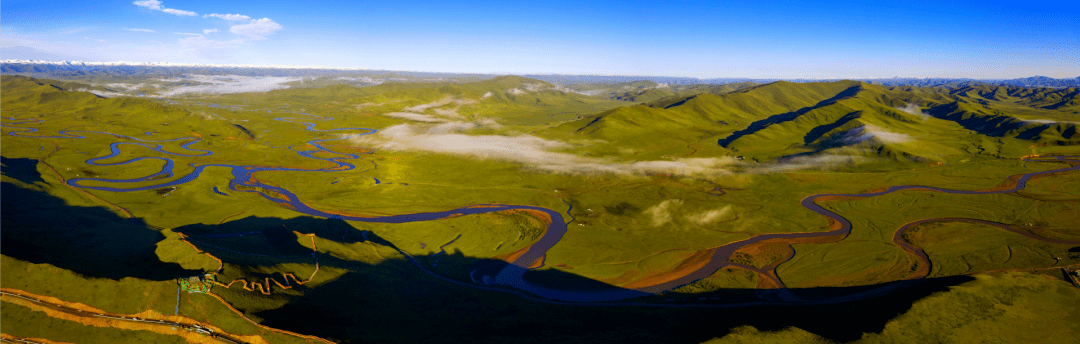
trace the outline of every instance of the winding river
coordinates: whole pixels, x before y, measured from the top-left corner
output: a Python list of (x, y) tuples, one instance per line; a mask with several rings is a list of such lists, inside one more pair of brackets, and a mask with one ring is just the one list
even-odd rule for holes
[[(762, 292), (761, 301), (732, 304), (672, 304), (610, 302), (663, 293), (708, 277), (720, 269), (731, 266), (750, 270), (766, 275), (764, 270), (730, 262), (729, 258), (741, 248), (768, 240), (776, 240), (791, 243), (817, 239), (832, 242), (842, 240), (850, 234), (853, 225), (847, 219), (817, 204), (815, 200), (839, 197), (863, 198), (883, 195), (902, 190), (917, 189), (956, 194), (980, 194), (1009, 193), (1024, 189), (1027, 181), (1036, 176), (1080, 169), (1080, 157), (1050, 157), (1036, 160), (1028, 158), (1024, 161), (1058, 161), (1072, 163), (1071, 167), (1019, 175), (1015, 186), (1007, 190), (966, 191), (914, 185), (894, 186), (882, 191), (852, 194), (820, 194), (807, 197), (800, 202), (802, 206), (831, 220), (831, 230), (822, 232), (763, 234), (707, 250), (712, 252), (706, 264), (681, 276), (652, 285), (633, 289), (612, 288), (592, 291), (554, 289), (529, 283), (523, 277), (533, 263), (544, 258), (545, 253), (560, 241), (567, 230), (567, 222), (559, 212), (541, 207), (524, 205), (480, 204), (445, 211), (370, 217), (335, 214), (316, 209), (300, 201), (295, 194), (286, 189), (262, 183), (253, 177), (254, 173), (267, 171), (332, 172), (356, 169), (354, 164), (344, 161), (358, 159), (361, 155), (333, 152), (320, 143), (341, 139), (316, 139), (306, 142), (316, 150), (302, 151), (290, 148), (302, 156), (332, 163), (335, 167), (316, 169), (220, 164), (190, 164), (195, 169), (182, 177), (147, 186), (128, 188), (84, 185), (88, 182), (124, 184), (174, 178), (175, 161), (166, 157), (141, 157), (114, 163), (99, 162), (118, 156), (125, 145), (139, 145), (166, 155), (193, 157), (212, 155), (211, 151), (192, 148), (201, 138), (191, 137), (163, 140), (149, 140), (103, 132), (62, 130), (56, 135), (30, 136), (38, 129), (11, 126), (42, 122), (42, 119), (21, 119), (2, 117), (7, 120), (19, 122), (2, 125), (11, 129), (9, 135), (29, 138), (78, 139), (90, 135), (108, 135), (137, 142), (117, 142), (110, 144), (111, 154), (86, 160), (87, 164), (99, 166), (123, 165), (142, 160), (155, 159), (164, 162), (161, 170), (145, 177), (130, 179), (74, 178), (67, 181), (69, 185), (85, 189), (114, 192), (130, 192), (165, 188), (195, 181), (206, 167), (222, 167), (231, 169), (232, 178), (229, 182), (229, 189), (235, 192), (252, 192), (302, 214), (324, 218), (376, 223), (402, 223), (437, 220), (448, 217), (513, 210), (529, 210), (543, 212), (551, 219), (543, 235), (522, 254), (503, 265), (478, 267), (469, 274), (474, 283), (466, 283), (445, 277), (429, 270), (404, 251), (398, 250), (414, 265), (426, 273), (449, 282), (474, 288), (508, 293), (532, 300), (562, 304), (612, 305), (635, 305), (669, 307), (724, 307), (767, 304), (809, 304), (837, 302), (875, 297), (910, 284), (894, 283), (839, 297), (810, 299), (796, 297), (777, 280), (781, 288), (773, 292)], [(352, 131), (362, 135), (374, 134), (375, 129), (357, 128), (315, 129), (316, 124), (302, 121), (313, 120), (326, 121), (330, 118), (301, 113), (305, 118), (280, 117), (274, 120), (305, 125), (306, 130), (319, 132)], [(929, 260), (921, 249), (901, 241), (895, 241), (901, 248), (919, 257), (923, 269), (929, 272)], [(178, 153), (165, 150), (160, 143), (186, 140), (180, 147), (192, 153)], [(321, 151), (339, 156), (323, 159), (314, 155)], [(910, 224), (897, 230), (897, 238), (907, 228)], [(227, 195), (214, 187), (213, 192)], [(518, 291), (512, 290), (500, 286), (510, 286)]]

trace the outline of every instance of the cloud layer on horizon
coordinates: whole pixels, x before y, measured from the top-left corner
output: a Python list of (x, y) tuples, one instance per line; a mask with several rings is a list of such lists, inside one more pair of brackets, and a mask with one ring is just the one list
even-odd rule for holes
[[(205, 94), (220, 94), (254, 92), (263, 92), (280, 89), (289, 88), (286, 83), (300, 80), (300, 77), (255, 77), (235, 75), (187, 75), (182, 79), (203, 83), (202, 85), (184, 86), (177, 87), (160, 93), (157, 96), (168, 97), (192, 93)], [(166, 80), (169, 81), (180, 81), (178, 80)]]

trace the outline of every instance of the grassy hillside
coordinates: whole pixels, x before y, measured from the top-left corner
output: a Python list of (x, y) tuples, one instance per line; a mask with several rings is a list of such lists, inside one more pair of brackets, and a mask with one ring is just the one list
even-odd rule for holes
[[(425, 115), (417, 118), (430, 118), (429, 122), (440, 121), (467, 120), (486, 118), (495, 120), (501, 124), (515, 126), (534, 126), (573, 119), (578, 116), (622, 105), (620, 101), (559, 90), (556, 86), (543, 81), (514, 76), (501, 76), (486, 80), (466, 83), (385, 83), (368, 87), (356, 87), (348, 85), (336, 85), (323, 88), (278, 90), (266, 93), (269, 104), (261, 102), (250, 105), (277, 108), (274, 104), (288, 104), (292, 108), (311, 108), (317, 106), (328, 106), (332, 109), (346, 109), (374, 115), (403, 112)], [(227, 99), (244, 96), (222, 96)]]
[(1078, 114), (1075, 108), (1076, 89), (1030, 89), (981, 86), (953, 90), (937, 88), (886, 87), (850, 81), (828, 83), (801, 83), (777, 82), (719, 95), (705, 94), (657, 101), (650, 104), (618, 108), (574, 121), (540, 132), (543, 136), (561, 139), (588, 138), (606, 142), (586, 149), (597, 154), (611, 154), (619, 151), (648, 157), (675, 156), (741, 156), (760, 161), (809, 155), (837, 155), (871, 157), (903, 162), (948, 162), (976, 155), (991, 158), (1026, 155), (1035, 152), (1076, 150), (1059, 147), (1080, 145), (1080, 136), (1076, 135)]
[[(0, 105), (5, 111), (5, 115), (27, 115), (40, 117), (47, 116), (53, 121), (68, 122), (65, 124), (86, 123), (82, 126), (68, 126), (62, 129), (73, 130), (104, 131), (119, 134), (140, 137), (145, 137), (145, 132), (197, 132), (210, 136), (242, 138), (252, 138), (241, 127), (218, 118), (162, 105), (149, 100), (134, 98), (104, 98), (88, 92), (65, 91), (66, 84), (16, 76), (3, 75), (1, 86), (4, 90), (4, 96), (0, 101)], [(42, 135), (54, 135), (54, 133), (42, 133)]]
[[(1080, 315), (1080, 310), (1073, 301), (1080, 296), (1080, 291), (1066, 282), (1046, 276), (1013, 273), (977, 275), (975, 280), (955, 286), (915, 302), (910, 308), (887, 323), (880, 330), (866, 333), (860, 338), (849, 342), (860, 344), (883, 343), (969, 343), (973, 342), (1026, 343), (1035, 338), (1047, 342), (1074, 342), (1079, 333), (1071, 326), (1062, 326), (1061, 319), (1073, 319)], [(766, 331), (749, 326), (736, 329), (726, 336), (705, 342), (711, 344), (788, 343), (832, 343), (836, 342), (796, 327)]]
[(574, 84), (561, 87), (572, 92), (590, 95), (599, 96), (631, 103), (650, 103), (664, 99), (681, 98), (705, 93), (719, 95), (754, 86), (754, 82), (746, 82), (717, 85), (702, 84), (680, 85), (661, 84), (653, 81), (634, 81), (632, 82), (588, 84)]

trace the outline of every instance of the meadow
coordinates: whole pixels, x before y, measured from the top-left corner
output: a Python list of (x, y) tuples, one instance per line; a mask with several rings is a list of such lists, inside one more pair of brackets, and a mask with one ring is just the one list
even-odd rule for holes
[[(978, 302), (1010, 302), (1009, 290), (1053, 290), (1022, 295), (1019, 308), (1044, 310), (1046, 302), (1077, 298), (1057, 270), (1080, 264), (1076, 170), (1032, 179), (1021, 192), (961, 195), (914, 189), (871, 197), (820, 200), (818, 204), (853, 223), (850, 235), (809, 240), (773, 240), (738, 249), (705, 277), (654, 295), (589, 306), (567, 306), (512, 286), (483, 284), (475, 272), (506, 266), (544, 237), (551, 218), (540, 211), (509, 210), (407, 223), (379, 223), (316, 217), (299, 212), (286, 198), (327, 213), (363, 217), (434, 212), (491, 204), (542, 207), (563, 215), (567, 231), (522, 277), (532, 285), (571, 290), (635, 290), (687, 274), (719, 248), (767, 234), (795, 235), (830, 231), (835, 222), (801, 205), (800, 200), (818, 194), (861, 193), (904, 184), (963, 190), (989, 190), (1010, 185), (1010, 176), (1067, 168), (1076, 162), (1023, 160), (1030, 155), (1078, 155), (1074, 107), (1053, 91), (998, 90), (1009, 97), (987, 98), (985, 89), (954, 93), (932, 88), (887, 87), (856, 82), (743, 84), (726, 87), (665, 89), (644, 83), (568, 90), (542, 81), (512, 76), (454, 82), (390, 83), (361, 87), (342, 85), (222, 95), (188, 95), (169, 98), (101, 98), (59, 81), (3, 76), (3, 286), (123, 314), (146, 312), (181, 315), (237, 335), (258, 336), (269, 342), (368, 341), (416, 342), (480, 332), (475, 342), (524, 340), (516, 328), (533, 324), (564, 329), (537, 340), (596, 340), (701, 342), (710, 339), (881, 341), (911, 331), (931, 337), (947, 329), (917, 327), (912, 319), (943, 303), (958, 313), (969, 307), (971, 290), (990, 290)], [(4, 302), (5, 317), (23, 314), (41, 320), (12, 322), (10, 335), (58, 340), (48, 334), (74, 325)], [(990, 221), (1028, 234), (964, 221), (929, 221), (905, 230), (902, 240), (923, 250), (933, 264), (927, 276), (908, 282), (920, 259), (894, 242), (895, 231), (912, 222), (950, 218)], [(210, 294), (184, 294), (176, 305), (177, 278), (214, 274)], [(828, 322), (800, 319), (816, 312), (841, 313), (850, 308), (851, 330), (829, 330)], [(836, 304), (792, 301), (785, 292), (807, 301), (855, 294), (890, 289), (889, 300), (871, 297)], [(132, 341), (157, 334), (88, 327), (86, 336)], [(987, 324), (1035, 321), (1005, 316), (986, 318)], [(645, 335), (624, 329), (651, 323), (659, 330)], [(269, 167), (286, 169), (259, 171), (239, 181), (242, 170)], [(588, 331), (595, 337), (568, 338), (565, 333)], [(746, 317), (723, 314), (733, 308)], [(1061, 122), (1030, 122), (1035, 117)]]

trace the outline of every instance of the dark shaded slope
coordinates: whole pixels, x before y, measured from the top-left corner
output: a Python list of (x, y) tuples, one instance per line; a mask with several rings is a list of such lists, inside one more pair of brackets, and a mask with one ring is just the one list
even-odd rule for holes
[(1073, 138), (1069, 133), (1075, 133), (1076, 123), (1043, 122), (1035, 121), (1026, 121), (1010, 116), (1003, 112), (989, 109), (981, 105), (957, 101), (934, 106), (929, 108), (928, 113), (935, 117), (955, 122), (970, 130), (975, 131), (981, 134), (994, 137), (1013, 137), (1024, 140), (1035, 141), (1069, 139)]
[[(756, 122), (775, 116), (787, 119), (794, 112), (826, 102), (860, 83), (851, 81), (840, 81), (828, 83), (798, 84), (785, 81), (745, 88), (721, 95), (708, 94), (671, 98), (646, 105), (640, 105), (618, 108), (538, 132), (542, 135), (562, 139), (577, 139), (583, 136), (608, 142), (610, 147), (615, 147), (650, 152), (654, 155), (673, 154), (679, 156), (705, 149), (712, 155), (725, 152), (724, 147), (717, 147), (711, 144), (740, 130), (745, 130)], [(747, 132), (755, 131), (756, 126)]]
[(19, 158), (14, 158), (0, 157), (0, 162), (2, 162), (0, 169), (4, 175), (15, 179), (26, 184), (33, 184), (37, 182), (45, 183), (37, 171), (36, 167), (38, 163), (37, 159)]
[(812, 110), (833, 104), (839, 100), (855, 96), (863, 88), (857, 85), (846, 89), (832, 97), (821, 101), (810, 107), (805, 107), (796, 111), (771, 116), (765, 119), (753, 122), (745, 129), (739, 130), (724, 138), (718, 141), (719, 145), (727, 147), (734, 141), (744, 136), (755, 133), (769, 126), (793, 120), (798, 117)]
[[(732, 328), (747, 324), (764, 329), (776, 330), (796, 326), (831, 339), (844, 341), (858, 339), (864, 332), (879, 332), (888, 320), (908, 309), (914, 301), (950, 286), (970, 280), (967, 276), (924, 281), (877, 299), (829, 305), (808, 306), (723, 308), (715, 309), (555, 305), (536, 302), (497, 292), (478, 290), (451, 283), (426, 275), (405, 261), (391, 260), (375, 265), (321, 260), (322, 265), (350, 269), (349, 273), (331, 282), (305, 291), (282, 307), (257, 313), (266, 325), (351, 342), (389, 342), (412, 343), (452, 338), (461, 343), (515, 342), (520, 343), (578, 342), (669, 343), (696, 343), (725, 334)], [(755, 300), (760, 290), (730, 289), (707, 294), (669, 293), (655, 300), (660, 302), (664, 298), (693, 300), (717, 298), (730, 302)], [(801, 291), (809, 295), (840, 295), (867, 289), (861, 288), (820, 288)], [(579, 285), (581, 277), (552, 270), (545, 278)], [(485, 260), (456, 256), (442, 259), (459, 260), (458, 264), (482, 264)], [(536, 328), (555, 328), (559, 331), (531, 331)], [(422, 323), (425, 331), (410, 330)]]
[[(867, 300), (825, 305), (764, 306), (731, 308), (675, 308), (640, 306), (601, 306), (548, 304), (496, 291), (477, 289), (429, 275), (408, 261), (393, 256), (376, 264), (341, 259), (339, 255), (318, 252), (316, 256), (324, 271), (345, 271), (342, 275), (320, 285), (294, 285), (289, 291), (274, 287), (271, 296), (237, 287), (215, 289), (215, 293), (265, 325), (349, 343), (371, 342), (414, 343), (451, 338), (460, 343), (514, 342), (519, 343), (561, 342), (696, 343), (720, 336), (739, 326), (750, 325), (763, 330), (776, 330), (795, 326), (834, 340), (846, 341), (860, 338), (864, 332), (878, 332), (894, 316), (907, 310), (914, 301), (968, 280), (969, 276), (898, 283), (904, 285), (884, 297)], [(316, 233), (321, 240), (378, 247), (395, 247), (371, 232), (358, 236), (360, 231), (336, 220), (307, 218), (286, 220), (257, 218), (249, 218), (222, 225), (196, 225), (180, 228), (197, 240), (207, 241), (237, 239), (231, 248), (264, 248), (270, 250), (248, 252), (277, 255), (294, 263), (312, 264), (312, 256), (276, 254), (288, 251), (304, 251), (292, 236), (265, 233), (284, 227), (304, 233)], [(630, 302), (650, 302), (674, 306), (690, 304), (726, 303), (755, 301), (763, 291), (748, 289), (728, 289), (702, 294), (687, 294), (675, 292)], [(426, 268), (460, 282), (472, 283), (463, 267), (499, 269), (502, 261), (467, 257), (455, 252), (440, 256), (438, 267), (431, 265), (433, 257), (416, 257)], [(226, 268), (219, 280), (246, 278), (250, 281), (281, 277), (262, 273), (269, 265), (249, 266), (250, 261), (215, 247), (194, 242), (197, 246), (224, 260)], [(549, 270), (531, 277), (551, 285), (585, 285), (598, 282), (558, 270)], [(812, 298), (845, 295), (881, 286), (865, 286), (846, 288), (817, 288), (792, 291)], [(268, 238), (283, 245), (279, 251), (263, 244)], [(554, 328), (558, 331), (532, 331), (538, 328)], [(246, 231), (261, 229), (257, 235)]]
[[(164, 239), (164, 235), (150, 228), (138, 219), (124, 219), (103, 208), (68, 206), (63, 200), (40, 191), (21, 188), (10, 183), (0, 183), (2, 198), (2, 217), (3, 229), (0, 233), (0, 251), (6, 256), (35, 263), (46, 263), (91, 277), (115, 279), (130, 277), (151, 280), (167, 280), (199, 274), (204, 272), (184, 269), (177, 264), (161, 262), (155, 254), (156, 243)], [(20, 274), (16, 271), (4, 271), (5, 274)]]
[[(850, 81), (796, 84), (779, 82), (749, 88), (719, 96), (704, 94), (686, 97), (673, 97), (641, 106), (622, 107), (547, 130), (542, 134), (561, 139), (572, 139), (579, 135), (607, 141), (611, 147), (632, 148), (659, 157), (738, 155), (760, 161), (786, 157), (820, 154), (832, 154), (911, 162), (944, 161), (970, 154), (1013, 155), (1026, 151), (1028, 146), (1056, 146), (1080, 144), (1075, 127), (1080, 120), (1069, 120), (1068, 112), (1060, 110), (1075, 99), (1076, 89), (1036, 89), (983, 85), (967, 86), (955, 89), (900, 87), (886, 87)], [(1028, 118), (1055, 118), (1060, 120), (1023, 120), (1017, 116)], [(617, 150), (594, 149), (606, 155)], [(705, 145), (710, 139), (717, 144), (712, 147)]]

